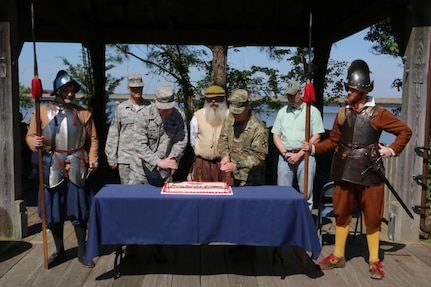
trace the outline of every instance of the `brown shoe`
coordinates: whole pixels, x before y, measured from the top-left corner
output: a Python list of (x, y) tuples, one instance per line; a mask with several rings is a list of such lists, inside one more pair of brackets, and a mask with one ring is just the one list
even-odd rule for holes
[(378, 261), (379, 262), (370, 263), (369, 268), (370, 273), (370, 277), (373, 279), (381, 279), (383, 278), (385, 273), (383, 269), (383, 265)]
[(331, 252), (331, 254), (323, 259), (319, 262), (319, 267), (320, 265), (321, 270), (329, 270), (335, 268), (344, 268), (346, 263), (345, 258), (339, 258), (335, 257)]

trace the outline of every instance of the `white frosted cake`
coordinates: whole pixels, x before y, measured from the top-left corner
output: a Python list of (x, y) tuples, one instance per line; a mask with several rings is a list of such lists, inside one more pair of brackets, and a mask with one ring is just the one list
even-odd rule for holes
[(183, 182), (165, 182), (161, 192), (163, 194), (206, 194), (204, 195), (213, 194), (221, 194), (228, 195), (233, 194), (231, 187), (225, 182), (203, 182), (185, 181)]

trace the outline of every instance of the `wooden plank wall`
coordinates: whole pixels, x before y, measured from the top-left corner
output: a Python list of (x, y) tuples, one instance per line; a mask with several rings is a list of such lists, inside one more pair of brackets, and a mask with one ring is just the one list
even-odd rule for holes
[(1, 169), (0, 174), (0, 239), (20, 239), (24, 236), (24, 232), (27, 228), (25, 218), (21, 218), (19, 207), (25, 213), (25, 206), (20, 199), (22, 194), (21, 171), (22, 167), (21, 162), (20, 129), (18, 74), (18, 57), (20, 49), (18, 46), (18, 39), (11, 37), (15, 32), (16, 27), (10, 22), (0, 22), (0, 129), (0, 165)]
[(12, 103), (11, 99), (12, 91), (11, 65), (10, 32), (10, 27), (8, 22), (0, 22), (0, 54), (0, 141), (0, 162), (2, 171), (0, 174), (0, 238), (10, 238), (14, 236), (14, 232), (13, 228), (14, 222), (14, 189), (13, 174), (14, 170), (13, 157), (14, 153), (13, 144), (13, 132), (11, 128), (13, 126)]
[[(422, 158), (416, 155), (414, 149), (417, 146), (421, 146), (428, 145), (428, 139), (424, 138), (426, 124), (425, 121), (427, 113), (431, 112), (431, 108), (427, 107), (428, 89), (427, 75), (429, 71), (429, 61), (431, 37), (431, 27), (427, 26), (423, 27), (413, 27), (411, 33), (405, 56), (402, 99), (402, 113), (401, 117), (409, 126), (413, 132), (412, 138), (404, 151), (399, 158), (396, 159), (395, 168), (392, 173), (387, 175), (391, 182), (396, 182), (395, 189), (399, 192), (401, 197), (409, 208), (420, 203), (421, 197), (421, 188), (413, 179), (414, 175), (422, 174)], [(389, 193), (387, 201), (389, 204), (389, 211), (397, 215), (397, 228), (396, 241), (401, 242), (415, 242), (419, 241), (420, 223), (420, 219), (419, 215), (414, 214), (415, 219), (411, 220), (404, 210), (396, 203), (396, 199)]]

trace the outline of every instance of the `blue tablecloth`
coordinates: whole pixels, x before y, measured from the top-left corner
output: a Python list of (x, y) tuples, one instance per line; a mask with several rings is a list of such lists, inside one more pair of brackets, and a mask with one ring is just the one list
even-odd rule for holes
[(93, 199), (90, 214), (86, 257), (88, 261), (99, 255), (99, 245), (128, 244), (163, 244), (170, 245), (203, 244), (217, 242), (259, 246), (299, 246), (312, 253), (314, 260), (320, 255), (321, 249), (314, 222), (306, 201), (301, 194), (291, 187), (283, 186), (259, 186), (233, 187), (233, 195), (187, 195), (161, 194), (161, 188), (145, 185), (121, 185), (107, 185), (99, 191)]

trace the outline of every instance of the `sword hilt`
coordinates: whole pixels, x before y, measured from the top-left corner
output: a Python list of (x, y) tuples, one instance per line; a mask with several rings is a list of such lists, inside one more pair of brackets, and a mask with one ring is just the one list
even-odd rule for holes
[(371, 157), (366, 151), (364, 154), (364, 157), (366, 157), (370, 163), (370, 164), (366, 169), (361, 172), (361, 176), (362, 176), (370, 170), (379, 171), (382, 165), (381, 164), (382, 157), (381, 156), (374, 161)]

